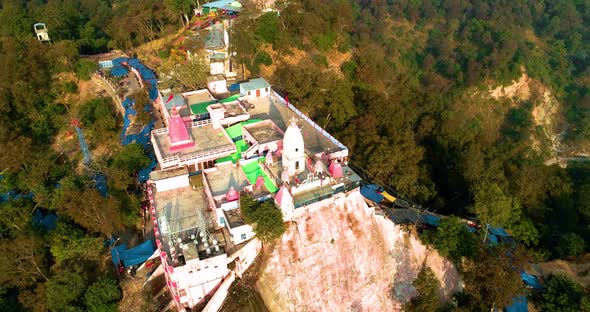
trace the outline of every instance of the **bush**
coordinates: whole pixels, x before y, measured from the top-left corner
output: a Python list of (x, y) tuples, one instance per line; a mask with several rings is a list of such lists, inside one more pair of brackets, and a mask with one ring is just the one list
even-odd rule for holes
[(158, 52), (158, 56), (162, 59), (166, 59), (170, 57), (170, 50), (168, 49), (164, 49), (166, 50), (162, 50)]
[(322, 54), (314, 54), (312, 57), (312, 62), (317, 65), (323, 66), (324, 67), (328, 67), (328, 61), (326, 56)]
[(257, 66), (261, 64), (268, 66), (272, 65), (272, 59), (270, 55), (263, 51), (260, 51), (256, 56), (254, 62), (255, 66)]
[(327, 51), (331, 49), (334, 45), (336, 41), (336, 33), (332, 32), (329, 32), (325, 34), (320, 34), (314, 37), (313, 40), (316, 47), (317, 48), (322, 51)]
[(63, 90), (65, 93), (74, 94), (78, 92), (78, 86), (75, 82), (69, 81), (63, 84)]
[(84, 80), (90, 80), (92, 73), (94, 73), (98, 68), (98, 66), (96, 62), (90, 60), (80, 59), (76, 65), (76, 74), (79, 79)]

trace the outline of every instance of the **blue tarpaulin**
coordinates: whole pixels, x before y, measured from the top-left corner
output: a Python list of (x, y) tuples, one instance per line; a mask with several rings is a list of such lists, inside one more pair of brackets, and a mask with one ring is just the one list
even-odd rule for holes
[(55, 229), (58, 217), (55, 213), (50, 213), (44, 214), (40, 209), (36, 209), (31, 220), (33, 225), (41, 227), (47, 231), (49, 231)]
[(98, 191), (103, 197), (107, 197), (108, 196), (108, 192), (106, 180), (106, 176), (102, 174), (98, 173), (99, 174), (94, 175), (93, 179), (95, 183), (95, 187)]
[(152, 240), (148, 240), (143, 243), (137, 246), (127, 250), (126, 244), (122, 244), (112, 248), (111, 252), (113, 264), (118, 265), (119, 261), (121, 261), (124, 267), (127, 267), (143, 263), (152, 256), (155, 250)]
[(360, 191), (361, 195), (362, 195), (366, 198), (374, 202), (379, 203), (383, 200), (384, 196), (377, 191), (381, 188), (377, 185), (373, 184), (368, 184), (370, 185), (365, 185), (361, 186)]
[(526, 285), (529, 287), (537, 289), (539, 289), (539, 290), (543, 288), (539, 282), (536, 276), (531, 274), (525, 273), (527, 272), (522, 272), (521, 274), (521, 278), (525, 284)]
[(117, 77), (119, 77), (127, 75), (129, 72), (130, 71), (126, 68), (121, 66), (117, 67), (113, 67), (110, 72), (112, 76)]
[(239, 91), (239, 83), (233, 83), (235, 84), (231, 84), (228, 88), (229, 93), (230, 92)]
[(492, 235), (488, 235), (487, 242), (488, 245), (491, 246), (498, 244), (498, 237), (496, 235), (490, 234)]
[(522, 295), (518, 296), (513, 298), (513, 304), (505, 308), (506, 312), (528, 312), (528, 302), (526, 296)]
[(25, 199), (33, 199), (34, 195), (33, 193), (23, 194), (18, 193), (15, 191), (9, 191), (0, 195), (0, 203), (14, 200)]
[(424, 215), (421, 219), (421, 222), (429, 225), (432, 226), (438, 227), (440, 223), (440, 217), (439, 217), (435, 215), (427, 214), (428, 215)]
[(496, 227), (489, 226), (488, 229), (489, 232), (494, 235), (502, 237), (510, 237), (510, 233), (509, 235), (504, 229), (499, 227), (495, 228)]

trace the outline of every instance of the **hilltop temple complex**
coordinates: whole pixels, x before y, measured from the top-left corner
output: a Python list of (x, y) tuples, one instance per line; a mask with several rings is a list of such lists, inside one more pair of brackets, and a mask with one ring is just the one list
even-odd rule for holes
[(192, 308), (203, 303), (210, 298), (231, 273), (228, 264), (239, 268), (238, 273), (243, 272), (251, 263), (257, 252), (249, 252), (249, 256), (238, 257), (255, 236), (251, 225), (244, 222), (240, 212), (239, 196), (249, 196), (258, 201), (272, 200), (281, 211), (285, 222), (304, 212), (307, 206), (359, 187), (360, 177), (347, 166), (348, 149), (271, 89), (269, 84), (262, 77), (239, 84), (240, 93), (226, 100), (216, 100), (205, 90), (159, 96), (154, 105), (164, 122), (165, 127), (151, 131), (151, 140), (158, 163), (156, 170), (151, 173), (147, 184), (156, 241), (169, 289), (177, 309)]

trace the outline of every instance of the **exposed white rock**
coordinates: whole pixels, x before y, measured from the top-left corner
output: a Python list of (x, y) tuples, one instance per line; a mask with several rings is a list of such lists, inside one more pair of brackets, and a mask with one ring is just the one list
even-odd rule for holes
[(273, 311), (400, 311), (402, 303), (416, 294), (412, 284), (427, 256), (426, 264), (431, 267), (441, 282), (441, 296), (448, 297), (460, 288), (459, 276), (454, 266), (435, 251), (430, 251), (418, 241), (388, 219), (374, 213), (373, 209), (368, 207), (357, 190), (339, 198), (320, 202), (309, 208), (306, 214), (296, 217), (279, 243), (265, 262), (257, 285), (267, 306)]

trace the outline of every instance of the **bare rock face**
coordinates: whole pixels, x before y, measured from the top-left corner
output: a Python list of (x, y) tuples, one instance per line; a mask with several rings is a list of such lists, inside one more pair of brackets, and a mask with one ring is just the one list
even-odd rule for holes
[(400, 311), (401, 305), (415, 295), (415, 289), (412, 284), (424, 262), (431, 267), (441, 282), (441, 297), (445, 298), (460, 289), (458, 273), (452, 264), (443, 258), (435, 251), (429, 251), (416, 239), (401, 231), (400, 227), (382, 216), (374, 214), (373, 209), (368, 207), (357, 190), (340, 197), (320, 202), (308, 208), (305, 214), (296, 218), (294, 223), (290, 225), (282, 239), (265, 262), (257, 285), (266, 304), (271, 311)]

